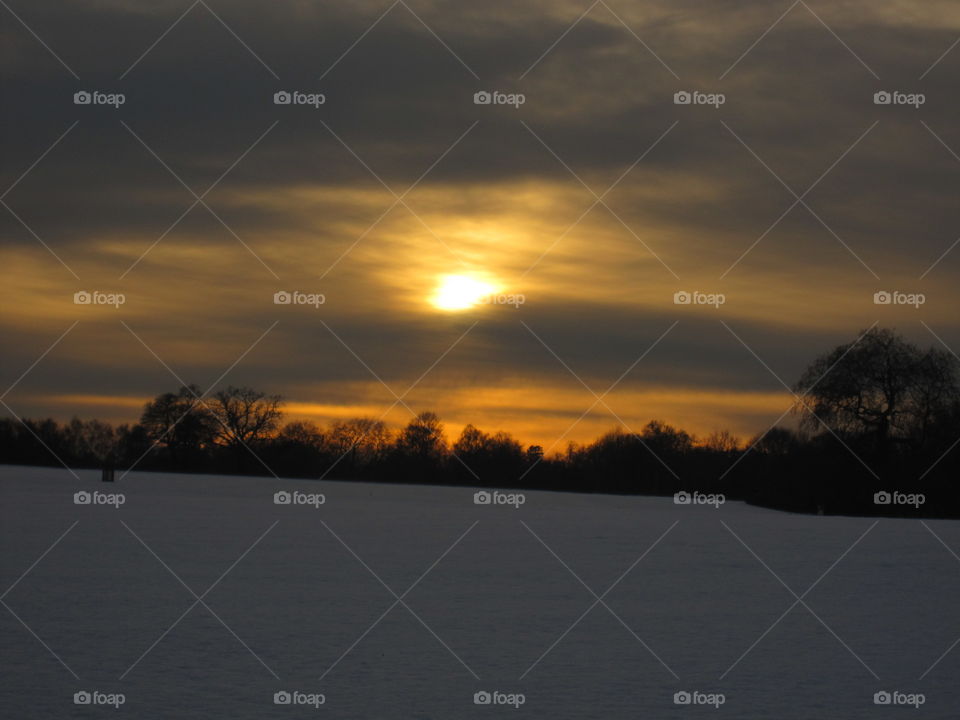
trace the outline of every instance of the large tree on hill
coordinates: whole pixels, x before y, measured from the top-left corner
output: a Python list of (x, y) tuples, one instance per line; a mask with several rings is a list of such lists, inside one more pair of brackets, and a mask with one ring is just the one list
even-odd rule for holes
[(891, 330), (875, 328), (864, 332), (858, 340), (841, 345), (816, 359), (805, 371), (794, 387), (800, 398), (795, 409), (801, 416), (801, 425), (810, 430), (822, 429), (821, 421), (837, 432), (870, 436), (880, 454), (886, 454), (895, 443), (917, 448), (923, 445), (936, 425), (955, 411), (960, 401), (960, 362), (948, 352), (935, 348), (921, 349)]

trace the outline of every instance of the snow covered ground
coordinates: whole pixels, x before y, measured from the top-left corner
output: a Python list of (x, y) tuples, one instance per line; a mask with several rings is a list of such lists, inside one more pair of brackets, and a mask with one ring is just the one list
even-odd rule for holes
[[(99, 483), (99, 473), (38, 468), (0, 467), (0, 577), (6, 609), (0, 609), (0, 716), (12, 718), (108, 717), (167, 718), (489, 718), (494, 716), (552, 718), (960, 718), (960, 643), (960, 592), (960, 522), (795, 516), (729, 502), (721, 507), (676, 505), (671, 500), (526, 492), (523, 505), (476, 504), (469, 489), (133, 473), (113, 486)], [(892, 702), (925, 702), (920, 706), (876, 706), (875, 692), (899, 692)], [(75, 504), (75, 492), (123, 493), (124, 499), (95, 496), (90, 504)], [(699, 693), (690, 705), (675, 704), (675, 692)], [(277, 491), (299, 492), (288, 505), (273, 502)], [(91, 692), (91, 706), (73, 703), (77, 692)], [(491, 692), (491, 704), (475, 705), (475, 693)], [(291, 704), (274, 704), (277, 692), (290, 692)]]

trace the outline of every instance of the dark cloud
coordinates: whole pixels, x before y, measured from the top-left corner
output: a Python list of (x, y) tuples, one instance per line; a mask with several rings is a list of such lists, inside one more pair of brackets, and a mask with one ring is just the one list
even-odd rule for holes
[[(412, 381), (462, 332), (472, 315), (447, 317), (413, 306), (431, 272), (456, 271), (458, 253), (491, 265), (532, 299), (519, 313), (488, 312), (440, 374), (456, 386), (528, 378), (566, 384), (570, 375), (517, 320), (521, 318), (588, 382), (605, 388), (678, 316), (682, 323), (623, 384), (775, 392), (779, 384), (713, 316), (679, 315), (670, 298), (676, 289), (722, 290), (731, 298), (720, 314), (781, 377), (794, 379), (814, 353), (850, 337), (879, 318), (869, 299), (875, 289), (918, 286), (932, 297), (923, 318), (960, 346), (952, 305), (959, 261), (949, 254), (921, 283), (920, 278), (960, 234), (958, 103), (954, 87), (960, 49), (923, 75), (960, 32), (960, 15), (948, 4), (809, 4), (841, 40), (801, 5), (737, 62), (783, 10), (762, 2), (657, 2), (642, 8), (599, 5), (563, 35), (585, 8), (576, 3), (414, 2), (396, 5), (345, 55), (390, 3), (218, 2), (196, 6), (144, 56), (189, 4), (118, 2), (11, 2), (11, 7), (80, 77), (79, 81), (7, 12), (3, 17), (2, 185), (8, 188), (73, 122), (78, 124), (4, 199), (30, 230), (5, 209), (0, 216), (0, 238), (13, 259), (1, 272), (10, 290), (0, 320), (5, 327), (4, 376), (13, 380), (74, 317), (67, 299), (78, 283), (33, 237), (31, 229), (88, 283), (121, 287), (132, 301), (117, 314), (143, 330), (191, 379), (212, 378), (278, 317), (269, 297), (281, 286), (321, 287), (331, 299), (320, 315), (288, 314), (268, 342), (237, 371), (252, 383), (285, 391), (372, 378), (315, 319), (320, 316), (390, 382)], [(33, 392), (147, 395), (170, 382), (112, 317), (98, 316), (77, 329), (70, 360), (41, 365), (29, 377)], [(198, 205), (121, 281), (119, 276), (187, 210), (199, 194), (229, 171), (205, 199), (228, 228)], [(83, 88), (126, 94), (120, 109), (73, 105), (73, 93)], [(876, 106), (872, 94), (882, 89), (926, 93), (923, 108)], [(522, 108), (476, 106), (472, 94), (482, 89), (526, 94)], [(295, 89), (327, 96), (319, 109), (273, 105), (274, 92)], [(678, 89), (725, 93), (721, 109), (674, 105)], [(392, 202), (405, 190), (429, 169), (429, 174), (406, 200), (421, 222), (401, 205), (369, 231)], [(931, 343), (916, 316), (898, 315), (890, 322)], [(570, 226), (619, 178), (618, 186), (571, 231)], [(781, 181), (799, 195), (816, 187), (766, 234), (796, 199)], [(677, 280), (649, 253), (650, 249), (683, 279)], [(118, 348), (105, 367), (101, 346)], [(556, 242), (534, 271), (522, 272)], [(739, 265), (720, 277), (758, 239)]]

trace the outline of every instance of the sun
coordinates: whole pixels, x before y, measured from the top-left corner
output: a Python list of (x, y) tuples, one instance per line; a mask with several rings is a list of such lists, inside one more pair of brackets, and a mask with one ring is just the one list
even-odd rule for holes
[(461, 275), (443, 275), (430, 301), (436, 308), (448, 311), (455, 311), (469, 309), (495, 292), (495, 286), (471, 276)]

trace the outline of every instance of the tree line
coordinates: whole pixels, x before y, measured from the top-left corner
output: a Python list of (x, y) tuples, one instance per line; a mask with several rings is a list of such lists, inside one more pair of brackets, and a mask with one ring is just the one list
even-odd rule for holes
[[(918, 347), (891, 330), (873, 329), (815, 359), (794, 385), (796, 421), (743, 440), (721, 430), (703, 439), (654, 419), (637, 432), (619, 427), (588, 444), (572, 444), (546, 457), (541, 446), (525, 446), (507, 432), (487, 433), (469, 424), (451, 444), (436, 413), (422, 412), (397, 431), (379, 419), (359, 418), (337, 421), (325, 427), (304, 420), (284, 422), (283, 399), (251, 388), (230, 386), (205, 398), (194, 384), (159, 395), (144, 406), (139, 422), (115, 426), (96, 420), (0, 420), (0, 462), (12, 464), (132, 468), (155, 471), (259, 475), (633, 494), (669, 495), (680, 491), (712, 493), (791, 511), (852, 514), (887, 514), (960, 517), (960, 360), (945, 350)], [(876, 503), (877, 492), (922, 494), (922, 507)]]

